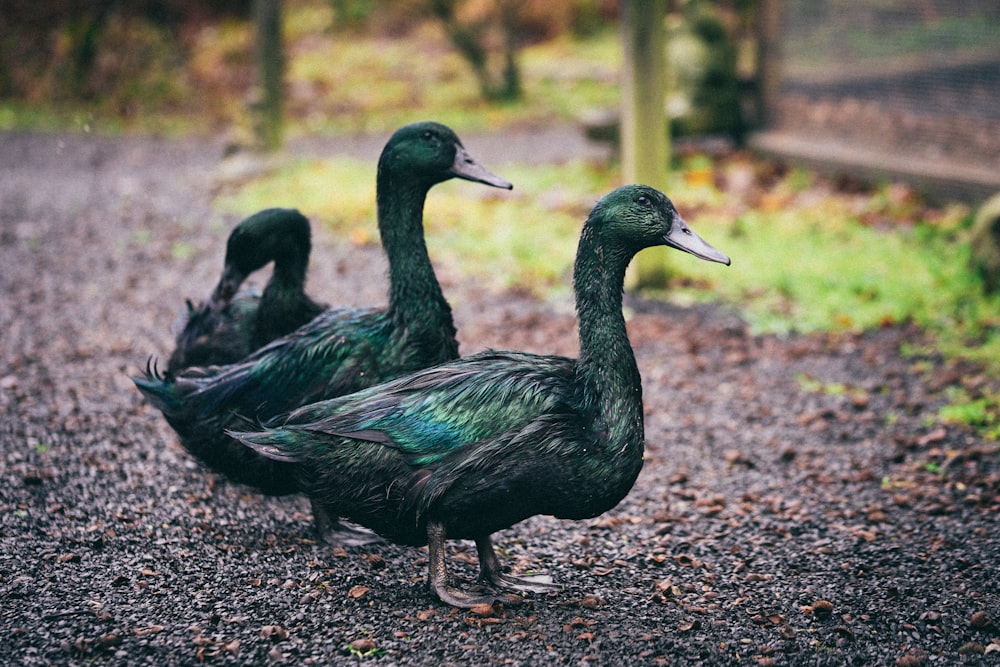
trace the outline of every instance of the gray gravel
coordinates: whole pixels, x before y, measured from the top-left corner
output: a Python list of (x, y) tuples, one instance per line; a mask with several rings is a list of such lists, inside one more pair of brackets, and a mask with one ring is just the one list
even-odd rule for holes
[[(301, 498), (264, 498), (206, 472), (183, 451), (158, 413), (144, 404), (128, 379), (151, 356), (170, 353), (170, 323), (186, 297), (201, 298), (215, 281), (228, 228), (237, 220), (211, 211), (210, 202), (221, 146), (214, 143), (0, 133), (0, 663), (7, 664), (392, 664), (746, 664), (869, 665), (1000, 664), (1000, 462), (996, 443), (933, 419), (950, 385), (975, 393), (996, 383), (971, 367), (899, 355), (900, 345), (920, 342), (919, 331), (897, 327), (862, 335), (753, 337), (735, 314), (718, 307), (681, 308), (629, 297), (630, 332), (643, 375), (647, 417), (647, 462), (634, 490), (618, 508), (595, 520), (569, 523), (539, 516), (495, 536), (503, 557), (516, 570), (544, 570), (566, 587), (560, 594), (511, 601), (492, 615), (446, 608), (426, 592), (426, 550), (383, 545), (338, 551), (312, 542), (307, 501)], [(441, 266), (443, 286), (455, 309), (463, 354), (493, 346), (574, 355), (575, 331), (571, 305), (461, 282)], [(319, 300), (337, 304), (383, 304), (385, 266), (378, 248), (352, 246), (317, 229), (309, 289)], [(472, 153), (499, 171), (508, 145), (464, 138)], [(456, 542), (450, 563), (460, 577), (475, 577), (475, 549)]]

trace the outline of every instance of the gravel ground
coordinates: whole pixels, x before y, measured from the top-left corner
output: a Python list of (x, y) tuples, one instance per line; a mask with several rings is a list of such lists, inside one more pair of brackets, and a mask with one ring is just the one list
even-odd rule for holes
[[(410, 665), (519, 664), (618, 664), (1000, 665), (1000, 460), (996, 443), (933, 419), (950, 385), (974, 391), (990, 381), (972, 368), (900, 355), (899, 347), (920, 341), (917, 330), (895, 327), (863, 335), (752, 337), (739, 317), (718, 307), (681, 308), (629, 297), (630, 333), (644, 380), (648, 439), (646, 465), (632, 493), (611, 513), (584, 523), (537, 517), (495, 536), (503, 558), (516, 570), (541, 569), (566, 586), (561, 593), (510, 602), (485, 616), (452, 609), (432, 599), (426, 589), (426, 550), (383, 545), (343, 550), (320, 546), (311, 539), (308, 504), (301, 498), (264, 498), (206, 472), (181, 449), (158, 412), (145, 405), (128, 379), (152, 355), (170, 352), (170, 325), (185, 296), (201, 298), (217, 277), (226, 233), (235, 220), (211, 211), (212, 177), (223, 147), (213, 143), (0, 133), (0, 661), (4, 664), (322, 664), (366, 661)], [(493, 293), (440, 266), (442, 282), (455, 311), (463, 353), (494, 347), (575, 354), (575, 319), (567, 299), (544, 302), (520, 293)], [(309, 291), (334, 305), (384, 303), (385, 266), (378, 248), (353, 247), (317, 229)], [(453, 543), (452, 569), (466, 579), (476, 574), (473, 545)], [(502, 174), (498, 158), (466, 136), (471, 152)]]

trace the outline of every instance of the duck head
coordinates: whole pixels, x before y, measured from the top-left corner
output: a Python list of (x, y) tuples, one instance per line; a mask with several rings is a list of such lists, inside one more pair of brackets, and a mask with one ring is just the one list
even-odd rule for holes
[(271, 261), (307, 261), (311, 248), (311, 231), (308, 219), (295, 209), (270, 208), (251, 215), (240, 223), (229, 236), (223, 272), (212, 299), (224, 301), (230, 300), (248, 276)]
[(607, 195), (597, 204), (591, 218), (606, 223), (597, 226), (602, 237), (608, 240), (616, 240), (627, 252), (634, 253), (646, 247), (665, 245), (691, 254), (705, 260), (729, 265), (731, 261), (729, 257), (709, 244), (691, 229), (680, 215), (668, 197), (654, 188), (643, 185), (626, 185), (618, 188)]
[(457, 135), (448, 127), (436, 122), (425, 121), (404, 126), (394, 133), (384, 148), (379, 160), (378, 170), (381, 177), (405, 172), (411, 175), (419, 175), (426, 188), (454, 177), (505, 189), (512, 189), (512, 184), (491, 172), (468, 154)]

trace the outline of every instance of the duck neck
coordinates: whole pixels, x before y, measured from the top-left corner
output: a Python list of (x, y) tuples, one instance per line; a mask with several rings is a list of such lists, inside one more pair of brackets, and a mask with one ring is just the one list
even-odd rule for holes
[(307, 245), (304, 252), (298, 252), (275, 260), (272, 276), (265, 290), (265, 294), (272, 290), (280, 294), (291, 293), (301, 293), (304, 287), (308, 263), (309, 249)]
[(633, 253), (624, 250), (599, 246), (586, 231), (582, 235), (574, 272), (574, 281), (580, 330), (580, 352), (577, 370), (580, 403), (593, 418), (595, 443), (599, 449), (603, 447), (607, 456), (631, 456), (640, 466), (644, 439), (641, 379), (627, 334), (622, 308), (622, 299), (625, 269)]
[(443, 295), (428, 254), (424, 238), (423, 221), (424, 204), (430, 185), (380, 169), (377, 185), (378, 224), (382, 242), (388, 260), (390, 289), (388, 310), (390, 318), (406, 325), (407, 329), (439, 326), (443, 319), (452, 324), (451, 310)]

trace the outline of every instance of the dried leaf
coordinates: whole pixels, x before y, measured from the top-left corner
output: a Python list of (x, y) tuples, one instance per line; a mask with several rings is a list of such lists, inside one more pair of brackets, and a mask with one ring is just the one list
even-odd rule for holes
[(159, 625), (152, 625), (148, 626), (133, 628), (133, 634), (139, 637), (145, 637), (157, 634), (164, 631), (166, 627)]
[(276, 642), (288, 639), (289, 635), (287, 631), (280, 625), (264, 625), (260, 631), (260, 635), (262, 638), (269, 639)]
[(351, 651), (360, 654), (365, 654), (375, 650), (377, 647), (376, 643), (370, 638), (365, 637), (350, 642), (349, 647)]
[(485, 617), (495, 616), (496, 611), (492, 604), (486, 603), (474, 604), (470, 609), (470, 613), (476, 616)]
[(362, 585), (357, 585), (348, 590), (348, 597), (355, 599), (359, 599), (366, 595), (370, 590), (370, 588)]

